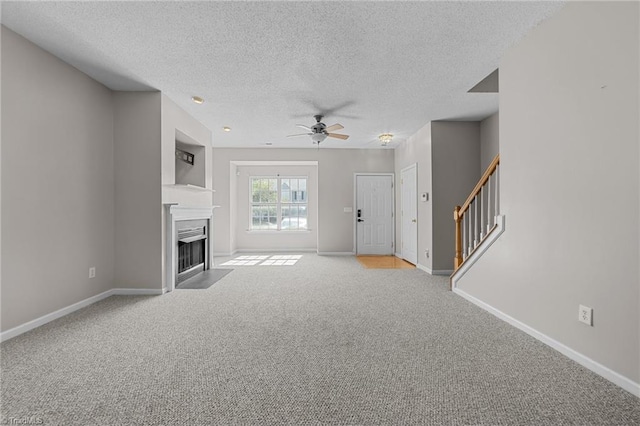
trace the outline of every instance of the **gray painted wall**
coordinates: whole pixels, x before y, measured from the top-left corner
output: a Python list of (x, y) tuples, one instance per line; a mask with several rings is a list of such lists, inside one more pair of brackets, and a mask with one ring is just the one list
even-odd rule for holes
[(434, 271), (452, 271), (455, 253), (455, 223), (453, 219), (453, 210), (456, 205), (462, 205), (477, 183), (480, 177), (480, 122), (452, 122), (440, 121), (431, 123), (432, 135), (432, 163), (433, 194), (432, 198), (433, 214), (433, 262), (432, 267)]
[[(211, 132), (158, 92), (114, 92), (2, 26), (2, 138), (4, 142), (2, 149), (2, 327), (4, 331), (114, 288), (162, 289), (164, 276), (163, 201), (199, 206), (212, 204), (212, 192), (192, 192), (173, 188), (174, 179), (176, 130), (181, 130), (190, 141), (195, 140), (202, 144), (207, 168), (203, 176), (206, 187), (211, 188)], [(89, 267), (96, 267), (97, 277), (88, 279)]]
[[(2, 331), (6, 330), (108, 290), (112, 287), (114, 272), (114, 171), (112, 94), (110, 90), (10, 30), (2, 27), (2, 250)], [(88, 279), (88, 268), (96, 266), (97, 278)]]
[(353, 236), (355, 219), (352, 213), (343, 213), (343, 207), (354, 207), (354, 172), (370, 172), (391, 173), (395, 170), (393, 150), (337, 149), (237, 149), (214, 148), (213, 161), (214, 186), (217, 190), (214, 196), (215, 204), (222, 206), (216, 210), (214, 219), (215, 235), (215, 253), (230, 253), (238, 248), (231, 243), (230, 235), (236, 224), (234, 206), (231, 202), (231, 184), (230, 173), (231, 161), (318, 161), (318, 252), (353, 252), (354, 248)]
[[(455, 230), (453, 218), (453, 208), (463, 203), (479, 179), (480, 139), (480, 124), (476, 122), (453, 122), (442, 121), (429, 123), (395, 149), (395, 168), (396, 176), (400, 176), (401, 170), (411, 164), (417, 163), (418, 175), (418, 196), (424, 192), (429, 192), (429, 202), (418, 201), (418, 265), (435, 272), (451, 271), (453, 267), (453, 260), (455, 253)], [(401, 247), (402, 241), (400, 215), (396, 216), (396, 247)], [(400, 196), (400, 187), (396, 185), (396, 211), (401, 211)], [(429, 250), (429, 257), (426, 256), (425, 250)]]
[[(395, 177), (400, 178), (402, 169), (413, 164), (417, 164), (417, 177), (418, 181), (417, 190), (418, 197), (425, 192), (430, 194), (429, 201), (425, 202), (418, 201), (418, 265), (430, 270), (432, 269), (432, 256), (426, 257), (425, 250), (433, 251), (432, 246), (433, 223), (432, 216), (432, 182), (431, 151), (431, 123), (429, 123), (394, 149), (395, 155)], [(400, 255), (402, 244), (402, 228), (400, 214), (396, 214), (396, 252)], [(396, 212), (400, 212), (402, 208), (401, 201), (401, 185), (396, 185), (395, 199), (396, 207)]]
[(162, 281), (162, 239), (161, 196), (162, 198), (160, 153), (161, 113), (160, 108), (161, 96), (160, 92), (114, 92), (115, 132), (114, 138), (115, 156), (116, 256), (115, 288), (146, 288), (160, 290)]
[[(639, 6), (637, 2), (572, 2), (536, 29), (505, 55), (500, 66), (500, 131), (502, 212), (506, 215), (506, 231), (481, 259), (460, 281), (460, 288), (495, 308), (635, 382), (640, 382), (640, 345), (639, 202), (640, 195), (639, 172)], [(594, 327), (577, 322), (578, 304), (594, 308)]]
[(497, 111), (496, 113), (486, 118), (480, 122), (480, 173), (482, 174), (487, 169), (491, 162), (499, 152), (499, 114)]

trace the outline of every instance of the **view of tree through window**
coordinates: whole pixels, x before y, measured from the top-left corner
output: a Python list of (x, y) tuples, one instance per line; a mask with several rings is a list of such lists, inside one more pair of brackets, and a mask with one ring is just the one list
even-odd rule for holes
[(251, 230), (308, 230), (307, 223), (307, 178), (295, 177), (255, 177), (250, 179), (251, 187)]

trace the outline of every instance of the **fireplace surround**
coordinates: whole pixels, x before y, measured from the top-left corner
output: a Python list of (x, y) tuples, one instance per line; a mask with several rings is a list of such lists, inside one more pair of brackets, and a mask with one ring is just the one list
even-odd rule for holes
[(213, 237), (212, 227), (214, 206), (206, 207), (193, 207), (174, 204), (165, 204), (166, 214), (166, 257), (165, 261), (166, 277), (164, 292), (169, 292), (175, 289), (178, 284), (210, 268), (213, 263), (211, 259), (209, 248)]

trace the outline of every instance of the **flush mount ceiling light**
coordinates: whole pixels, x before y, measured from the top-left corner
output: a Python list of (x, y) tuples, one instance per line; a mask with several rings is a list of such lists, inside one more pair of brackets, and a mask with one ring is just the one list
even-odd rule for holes
[(392, 140), (393, 136), (393, 134), (387, 133), (382, 133), (384, 134), (380, 134), (378, 137), (382, 145), (385, 146), (389, 144)]
[(227, 126), (224, 126), (223, 129), (225, 132), (230, 132), (231, 130), (231, 128)]
[(204, 103), (204, 99), (198, 96), (192, 96), (192, 101), (197, 104), (202, 104)]

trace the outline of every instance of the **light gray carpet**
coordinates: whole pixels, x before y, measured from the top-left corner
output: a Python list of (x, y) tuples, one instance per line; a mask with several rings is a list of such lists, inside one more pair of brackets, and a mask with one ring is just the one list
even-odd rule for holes
[(640, 400), (447, 290), (447, 278), (433, 278), (419, 270), (365, 270), (352, 257), (319, 257), (307, 254), (294, 266), (262, 266), (240, 267), (207, 291), (178, 291), (159, 297), (113, 297), (2, 344), (2, 412), (4, 419), (35, 416), (48, 425), (225, 425), (310, 424), (373, 425), (393, 424), (466, 425), (640, 425)]
[(231, 272), (234, 269), (222, 269), (216, 268), (207, 270), (198, 275), (191, 278), (179, 284), (177, 287), (178, 290), (193, 289), (207, 289)]

